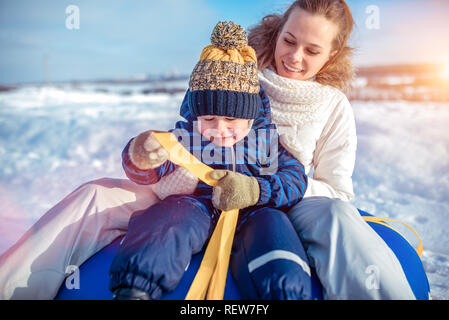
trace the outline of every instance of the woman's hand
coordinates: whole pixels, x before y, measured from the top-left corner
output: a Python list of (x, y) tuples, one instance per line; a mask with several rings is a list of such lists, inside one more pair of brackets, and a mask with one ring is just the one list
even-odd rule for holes
[(215, 208), (226, 211), (234, 209), (242, 209), (254, 205), (258, 202), (260, 191), (259, 184), (256, 178), (227, 170), (214, 170), (209, 175), (213, 180), (218, 180), (218, 184), (214, 187), (213, 191), (212, 202)]
[(168, 153), (160, 144), (152, 134), (151, 130), (142, 133), (136, 137), (132, 140), (128, 151), (131, 160), (135, 166), (142, 170), (146, 170), (150, 169), (155, 168), (163, 164), (168, 158)]

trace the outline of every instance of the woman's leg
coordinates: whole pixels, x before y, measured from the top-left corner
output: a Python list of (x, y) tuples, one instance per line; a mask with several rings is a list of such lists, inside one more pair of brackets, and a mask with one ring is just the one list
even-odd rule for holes
[(191, 260), (192, 255), (200, 251), (208, 238), (212, 230), (213, 211), (192, 196), (177, 195), (171, 196), (149, 208), (144, 212), (130, 219), (128, 230), (115, 256), (110, 269), (110, 288), (112, 292), (119, 294), (119, 290), (126, 289), (133, 289), (147, 293), (149, 299), (159, 299), (163, 292), (174, 290), (178, 284)]
[(67, 266), (78, 266), (117, 237), (125, 233), (130, 217), (133, 212), (145, 209), (159, 201), (150, 186), (142, 186), (125, 179), (111, 179), (105, 178), (83, 184), (46, 213), (8, 250), (0, 258), (0, 299), (53, 299), (57, 293), (64, 280)]
[(252, 212), (242, 219), (239, 225), (234, 243), (234, 248), (231, 258), (231, 269), (237, 284), (244, 299), (265, 299), (270, 300), (291, 299), (295, 300), (302, 299), (310, 299), (312, 295), (312, 282), (306, 254), (294, 228), (284, 212), (271, 208), (263, 208)]
[(315, 268), (324, 289), (324, 297), (328, 299), (415, 299), (398, 259), (389, 247), (361, 217), (355, 207), (348, 203), (340, 200), (323, 197), (311, 197), (305, 198), (287, 213), (302, 241), (307, 253), (311, 267)]

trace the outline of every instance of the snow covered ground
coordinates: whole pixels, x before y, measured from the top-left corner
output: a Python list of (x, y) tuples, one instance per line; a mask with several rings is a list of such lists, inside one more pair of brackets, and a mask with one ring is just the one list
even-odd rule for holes
[[(100, 85), (91, 83), (74, 86), (67, 84), (56, 87), (25, 86), (16, 90), (0, 92), (0, 254), (11, 245), (46, 211), (82, 183), (101, 177), (124, 177), (121, 166), (120, 153), (128, 139), (149, 128), (164, 130), (169, 129), (178, 118), (178, 110), (184, 94), (142, 94), (143, 85)], [(357, 196), (353, 203), (358, 207), (377, 215), (398, 219), (411, 225), (420, 235), (424, 244), (423, 260), (431, 285), (432, 296), (436, 299), (449, 299), (449, 167), (449, 138), (446, 132), (449, 121), (449, 103), (413, 102), (354, 102), (353, 106), (356, 118), (359, 143), (354, 179), (354, 185)], [(415, 237), (409, 232), (403, 231), (415, 246)]]

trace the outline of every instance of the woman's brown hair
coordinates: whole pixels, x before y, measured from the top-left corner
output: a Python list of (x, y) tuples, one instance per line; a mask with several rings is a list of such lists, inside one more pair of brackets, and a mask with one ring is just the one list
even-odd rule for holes
[(248, 41), (250, 46), (254, 48), (257, 54), (259, 70), (275, 65), (274, 58), (275, 49), (278, 37), (289, 17), (291, 12), (296, 8), (300, 8), (311, 14), (321, 15), (338, 26), (339, 32), (333, 42), (332, 47), (332, 51), (337, 50), (336, 54), (332, 56), (315, 77), (315, 81), (325, 85), (329, 85), (344, 90), (348, 88), (354, 76), (354, 69), (351, 60), (352, 48), (348, 47), (347, 43), (353, 27), (354, 21), (349, 7), (344, 0), (297, 0), (292, 4), (283, 15), (275, 14), (266, 15), (259, 24), (249, 29)]

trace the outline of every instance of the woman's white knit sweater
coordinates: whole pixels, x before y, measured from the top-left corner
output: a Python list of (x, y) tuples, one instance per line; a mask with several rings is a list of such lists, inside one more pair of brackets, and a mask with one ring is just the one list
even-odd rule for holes
[(353, 196), (352, 174), (354, 168), (357, 142), (354, 115), (350, 104), (345, 95), (337, 89), (330, 86), (322, 85), (314, 81), (300, 81), (281, 77), (270, 69), (265, 69), (259, 73), (259, 81), (270, 101), (272, 113), (272, 120), (276, 125), (279, 131), (281, 144), (304, 165), (308, 174), (313, 167), (313, 175), (309, 179), (309, 183), (305, 196), (324, 196), (349, 201)]

